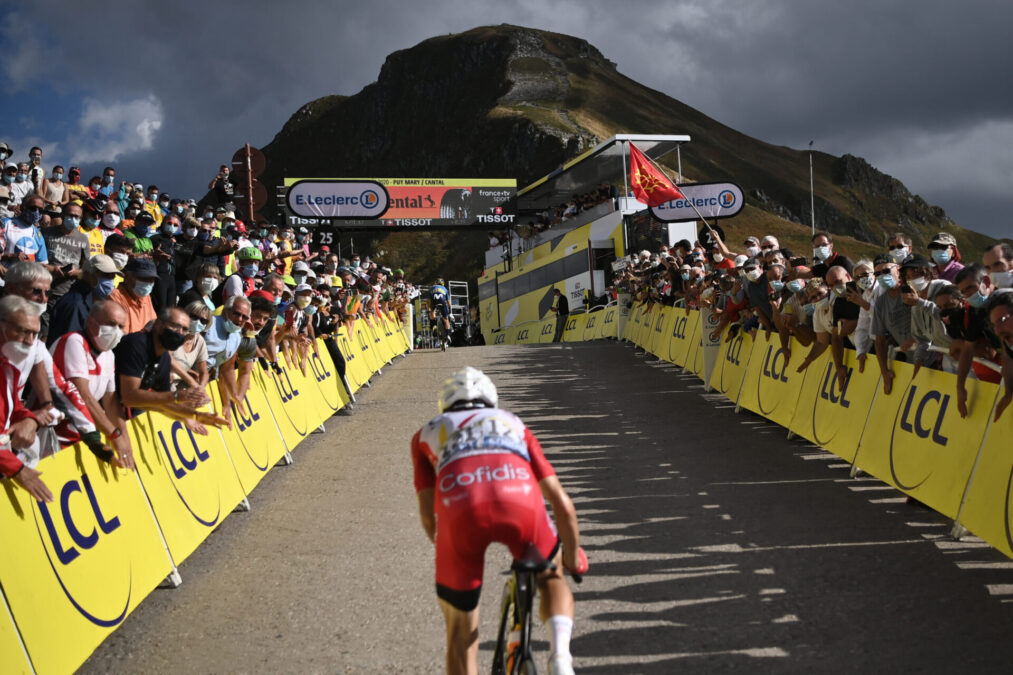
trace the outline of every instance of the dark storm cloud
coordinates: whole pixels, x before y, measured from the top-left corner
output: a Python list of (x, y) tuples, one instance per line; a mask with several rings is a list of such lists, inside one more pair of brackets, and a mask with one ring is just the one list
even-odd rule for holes
[[(995, 234), (1007, 234), (1003, 195), (1013, 175), (1002, 149), (1013, 143), (1013, 88), (1008, 84), (1013, 48), (1006, 34), (1013, 18), (1013, 6), (1007, 3), (877, 2), (673, 2), (664, 0), (568, 2), (535, 1), (409, 4), (387, 0), (378, 2), (106, 3), (104, 13), (81, 12), (79, 3), (55, 2), (18, 5), (0, 26), (6, 51), (0, 83), (10, 96), (25, 95), (38, 81), (94, 101), (111, 121), (102, 141), (120, 150), (116, 162), (121, 174), (159, 182), (168, 191), (199, 194), (217, 169), (244, 141), (264, 146), (301, 105), (327, 93), (353, 94), (375, 79), (386, 55), (432, 36), (506, 22), (580, 36), (594, 44), (627, 75), (699, 109), (715, 119), (768, 142), (802, 148), (813, 138), (824, 152), (858, 154), (950, 212), (958, 222)], [(95, 151), (81, 125), (83, 102), (61, 134), (23, 128), (8, 112), (1, 113), (4, 138), (37, 138), (66, 154), (76, 144)]]

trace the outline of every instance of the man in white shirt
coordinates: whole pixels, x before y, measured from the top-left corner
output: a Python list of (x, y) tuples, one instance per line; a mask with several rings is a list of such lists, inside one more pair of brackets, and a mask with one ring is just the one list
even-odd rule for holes
[(97, 300), (93, 305), (83, 332), (70, 332), (60, 337), (50, 348), (54, 362), (68, 380), (76, 386), (94, 420), (96, 426), (104, 435), (115, 452), (115, 458), (109, 457), (120, 467), (134, 469), (134, 462), (131, 443), (116, 395), (115, 360), (113, 350), (122, 338), (127, 320), (127, 311), (116, 302), (108, 300)]

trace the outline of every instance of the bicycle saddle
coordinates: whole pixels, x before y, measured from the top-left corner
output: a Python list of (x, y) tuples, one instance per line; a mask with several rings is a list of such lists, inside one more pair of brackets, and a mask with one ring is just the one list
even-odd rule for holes
[(521, 558), (515, 560), (511, 566), (512, 570), (520, 572), (528, 572), (537, 574), (546, 570), (555, 568), (554, 564), (545, 560), (538, 550), (534, 545), (529, 544)]

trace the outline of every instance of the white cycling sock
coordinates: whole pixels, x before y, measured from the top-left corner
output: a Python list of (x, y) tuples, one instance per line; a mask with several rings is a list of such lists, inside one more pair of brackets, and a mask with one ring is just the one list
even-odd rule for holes
[(551, 646), (551, 655), (570, 656), (570, 640), (574, 621), (565, 615), (554, 615), (548, 619), (545, 625), (549, 634), (549, 638)]

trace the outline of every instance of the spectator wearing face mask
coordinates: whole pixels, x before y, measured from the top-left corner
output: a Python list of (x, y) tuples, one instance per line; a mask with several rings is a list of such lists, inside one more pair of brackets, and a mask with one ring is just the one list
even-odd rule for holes
[(225, 204), (233, 201), (234, 191), (234, 186), (230, 179), (230, 167), (224, 163), (220, 167), (217, 175), (209, 183), (208, 188), (213, 194), (216, 204)]
[(902, 264), (908, 260), (912, 254), (912, 241), (910, 237), (902, 232), (895, 232), (890, 235), (887, 242), (888, 253), (893, 260), (898, 264)]
[(159, 276), (152, 293), (152, 301), (156, 314), (166, 307), (175, 306), (177, 298), (176, 285), (176, 272), (177, 246), (176, 237), (180, 229), (180, 217), (175, 213), (169, 213), (163, 220), (157, 233), (153, 234), (149, 237), (152, 246), (151, 253)]
[(867, 358), (873, 347), (873, 340), (871, 334), (871, 328), (873, 309), (876, 297), (885, 290), (877, 284), (872, 261), (867, 259), (862, 259), (855, 263), (854, 279), (857, 288), (848, 288), (846, 295), (848, 300), (859, 307), (859, 314), (852, 340), (854, 344), (860, 373), (864, 371)]
[(68, 200), (78, 199), (82, 201), (89, 199), (87, 186), (81, 183), (81, 172), (79, 168), (75, 166), (71, 166), (68, 170), (67, 176), (66, 187), (69, 193)]
[(0, 397), (0, 430), (10, 438), (10, 446), (0, 448), (0, 473), (6, 478), (10, 478), (38, 501), (52, 502), (53, 495), (40, 477), (41, 473), (27, 466), (15, 453), (31, 446), (41, 425), (38, 419), (22, 403), (17, 393), (18, 373), (9, 360), (9, 355), (17, 358), (18, 352), (7, 343), (33, 341), (37, 335), (38, 325), (37, 315), (26, 301), (17, 296), (10, 296), (0, 300), (0, 384), (4, 395)]
[(153, 221), (156, 226), (161, 222), (163, 215), (162, 211), (159, 205), (159, 189), (155, 184), (148, 186), (147, 198), (144, 203), (143, 210), (152, 216)]
[(44, 264), (48, 262), (48, 253), (45, 242), (37, 226), (42, 218), (44, 203), (41, 197), (33, 194), (26, 198), (21, 209), (21, 213), (18, 217), (9, 219), (3, 222), (4, 231), (3, 260), (8, 263), (13, 263), (21, 261), (36, 261)]
[(931, 258), (935, 265), (936, 277), (954, 283), (956, 276), (965, 266), (961, 262), (961, 255), (955, 237), (951, 234), (944, 232), (940, 232), (933, 239), (928, 246)]
[(117, 196), (117, 189), (115, 185), (115, 181), (116, 173), (114, 167), (106, 166), (103, 171), (101, 182), (101, 186), (98, 191), (101, 196), (110, 199), (115, 199)]
[(192, 287), (179, 297), (178, 305), (185, 307), (196, 301), (202, 302), (212, 311), (222, 303), (214, 301), (216, 295), (220, 300), (221, 292), (219, 288), (221, 281), (218, 266), (211, 263), (205, 263), (197, 268)]
[(998, 341), (989, 324), (987, 306), (990, 298), (996, 290), (987, 271), (983, 265), (972, 263), (961, 269), (954, 282), (963, 297), (960, 307), (941, 314), (952, 342), (952, 351), (958, 358), (956, 386), (958, 412), (963, 418), (968, 415), (966, 380), (972, 369), (979, 380), (998, 382), (999, 378), (993, 370), (974, 361), (975, 357), (999, 364)]
[(206, 424), (221, 426), (226, 424), (226, 420), (212, 413), (197, 411), (211, 400), (203, 389), (193, 388), (172, 389), (171, 381), (172, 361), (171, 353), (184, 343), (190, 327), (190, 317), (179, 307), (165, 309), (148, 330), (125, 335), (114, 351), (117, 385), (116, 390), (122, 405), (127, 408), (159, 412), (182, 422), (195, 433), (207, 434)]
[(12, 156), (13, 153), (9, 145), (5, 142), (0, 142), (0, 171), (7, 166), (7, 159)]
[[(104, 451), (100, 456), (107, 461), (113, 461), (120, 467), (134, 469), (132, 446), (115, 392), (115, 363), (113, 351), (123, 337), (127, 313), (118, 303), (99, 299), (92, 307), (83, 330), (63, 334), (50, 347), (55, 365), (77, 389), (98, 429), (112, 448), (111, 452)], [(73, 443), (75, 433), (80, 436), (80, 430), (68, 423), (66, 438)]]
[[(10, 190), (4, 185), (0, 185), (0, 226), (8, 220), (16, 216), (10, 207)], [(2, 237), (0, 237), (0, 251), (2, 251), (4, 242)]]
[(79, 227), (88, 239), (89, 245), (89, 256), (103, 254), (105, 250), (106, 236), (100, 225), (105, 204), (90, 200), (82, 202), (76, 198), (68, 203), (65, 208), (69, 209), (73, 206), (78, 206), (80, 218)]
[(84, 331), (87, 320), (95, 303), (110, 296), (115, 288), (116, 281), (121, 275), (112, 259), (108, 256), (100, 254), (91, 257), (83, 264), (81, 277), (72, 284), (65, 295), (55, 304), (52, 310), (47, 344), (51, 346), (59, 337), (67, 333)]
[(982, 259), (982, 263), (988, 271), (992, 284), (998, 289), (1006, 289), (1013, 288), (1013, 245), (1005, 243), (1000, 243), (985, 249)]
[(212, 314), (209, 308), (201, 301), (194, 301), (182, 307), (190, 318), (190, 327), (184, 343), (177, 349), (172, 352), (172, 376), (174, 381), (181, 381), (176, 385), (203, 389), (209, 381), (208, 358), (208, 351), (203, 334), (209, 326), (212, 320)]
[[(911, 345), (911, 310), (901, 299), (900, 267), (886, 254), (875, 257), (874, 268), (878, 283), (885, 290), (877, 299), (874, 310), (871, 331), (875, 341), (875, 350), (883, 380), (884, 394), (890, 395), (895, 375), (889, 365), (889, 346)], [(901, 353), (899, 360), (906, 360), (907, 356)]]
[(104, 249), (106, 255), (110, 256), (119, 270), (123, 270), (133, 256), (134, 241), (121, 234), (112, 234), (106, 240)]
[(155, 320), (156, 316), (150, 296), (158, 276), (156, 268), (151, 259), (134, 257), (127, 264), (124, 269), (124, 281), (110, 294), (110, 299), (122, 305), (128, 314), (125, 331), (129, 334), (143, 330), (148, 323)]
[(34, 192), (34, 187), (29, 178), (29, 165), (25, 162), (21, 162), (17, 164), (17, 171), (14, 177), (14, 182), (9, 185), (11, 192), (11, 199), (15, 204), (22, 205), (27, 196)]
[(948, 281), (932, 278), (932, 264), (921, 256), (916, 255), (911, 257), (901, 266), (906, 288), (902, 288), (901, 300), (911, 308), (911, 339), (913, 350), (913, 360), (916, 370), (923, 366), (936, 369), (942, 368), (942, 354), (928, 349), (933, 346), (949, 348), (951, 341), (945, 331), (945, 325), (942, 321), (939, 308), (935, 302), (936, 296), (942, 289), (951, 285)]
[(50, 263), (47, 267), (55, 279), (49, 300), (49, 309), (52, 310), (55, 305), (66, 293), (75, 280), (80, 278), (84, 265), (91, 255), (89, 237), (80, 228), (82, 209), (78, 204), (68, 204), (60, 225), (50, 226), (41, 232), (47, 248)]
[[(31, 340), (24, 339), (11, 344), (7, 356), (20, 375), (18, 382), (18, 394), (44, 427), (25, 453), (32, 466), (42, 457), (81, 439), (97, 456), (104, 456), (101, 439), (96, 432), (94, 423), (75, 386), (67, 381), (54, 363), (42, 340), (37, 335)], [(8, 273), (7, 293), (27, 301), (30, 312), (35, 316), (40, 315), (45, 307), (44, 299), (50, 287), (51, 277), (46, 269), (38, 263), (25, 262), (15, 265)], [(74, 432), (68, 439), (66, 426), (69, 422), (81, 433)], [(31, 388), (25, 389), (30, 382)]]
[[(250, 325), (251, 315), (251, 302), (244, 296), (234, 296), (225, 303), (222, 313), (213, 319), (205, 335), (208, 354), (208, 365), (212, 379), (217, 380), (226, 419), (230, 419), (232, 403), (245, 413), (244, 398), (248, 389), (250, 364), (247, 360), (238, 358), (239, 349), (243, 339), (243, 328), (252, 330)], [(255, 353), (250, 355), (251, 360)]]
[(241, 296), (246, 297), (255, 290), (255, 281), (260, 269), (262, 255), (259, 249), (250, 246), (238, 250), (237, 256), (239, 267), (239, 272), (231, 275), (225, 281), (223, 291), (223, 301), (227, 303), (232, 297)]
[(986, 307), (989, 323), (992, 332), (999, 344), (1002, 378), (1004, 385), (1004, 393), (997, 403), (993, 420), (997, 422), (1006, 409), (1013, 400), (1013, 289), (1000, 289), (993, 293)]
[(133, 226), (124, 232), (124, 236), (132, 240), (134, 245), (133, 252), (136, 255), (152, 255), (153, 243), (150, 238), (153, 233), (153, 227), (156, 225), (154, 220), (147, 211), (141, 213), (135, 218)]
[(836, 252), (831, 235), (827, 232), (817, 231), (812, 239), (814, 264), (812, 268), (813, 277), (824, 278), (831, 267), (838, 266), (843, 267), (849, 275), (853, 274), (854, 265), (852, 261), (842, 254)]
[(69, 194), (63, 181), (64, 169), (61, 165), (55, 165), (49, 177), (44, 182), (42, 188), (39, 192), (48, 206), (61, 206), (67, 203)]
[[(107, 200), (100, 197), (92, 201), (94, 204), (102, 204), (101, 218), (99, 225), (102, 235), (106, 240), (113, 235), (124, 235), (124, 228), (128, 227), (122, 221), (118, 205), (114, 200)], [(134, 224), (131, 220), (128, 231), (134, 230)]]

